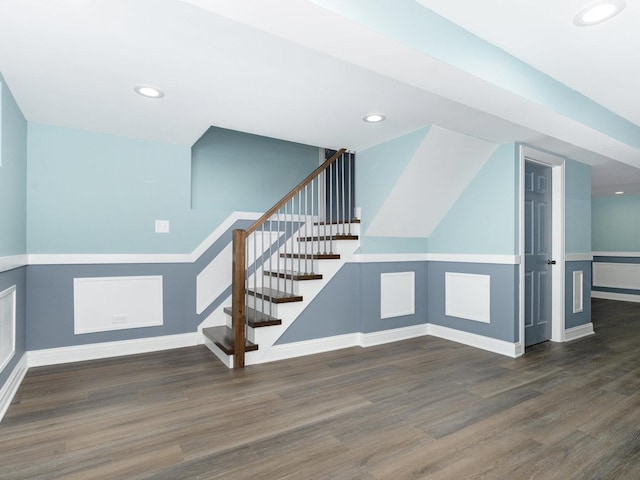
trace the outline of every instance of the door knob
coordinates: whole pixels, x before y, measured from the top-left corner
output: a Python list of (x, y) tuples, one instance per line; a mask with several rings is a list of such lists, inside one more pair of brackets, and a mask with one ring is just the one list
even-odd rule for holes
[(555, 265), (556, 263), (556, 261), (554, 260), (550, 260), (550, 259), (545, 262), (549, 265)]

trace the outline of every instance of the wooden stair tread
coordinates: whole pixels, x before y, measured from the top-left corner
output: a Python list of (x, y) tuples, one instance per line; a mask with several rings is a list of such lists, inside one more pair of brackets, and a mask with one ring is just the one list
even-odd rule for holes
[(340, 259), (340, 254), (326, 253), (305, 254), (295, 253), (288, 253), (286, 254), (280, 254), (280, 258), (290, 258), (312, 260), (335, 259)]
[[(228, 355), (233, 355), (235, 350), (234, 345), (234, 333), (232, 329), (226, 326), (217, 326), (213, 327), (203, 328), (203, 334), (208, 338), (219, 348)], [(245, 351), (253, 351), (258, 350), (258, 345), (250, 342), (246, 340), (245, 347)]]
[(323, 242), (321, 241), (354, 240), (358, 240), (359, 237), (357, 235), (345, 234), (335, 234), (331, 235), (322, 236), (304, 237), (299, 237), (297, 240), (301, 242), (306, 241), (310, 242), (314, 241)]
[[(277, 325), (282, 325), (282, 320), (268, 315), (268, 314), (261, 312), (249, 307), (245, 307), (245, 318), (247, 325), (253, 328), (258, 328)], [(232, 311), (231, 307), (224, 307), (224, 312), (232, 317)]]
[(298, 302), (303, 300), (302, 296), (290, 293), (283, 292), (275, 289), (261, 287), (259, 288), (246, 290), (248, 294), (275, 303), (283, 303)]
[(346, 224), (350, 223), (354, 224), (358, 224), (360, 223), (360, 219), (353, 219), (349, 220), (336, 220), (329, 222), (314, 222), (314, 225), (327, 225)]
[(299, 281), (314, 280), (319, 280), (323, 278), (321, 274), (313, 273), (304, 273), (293, 271), (288, 272), (270, 271), (265, 271), (264, 274), (269, 276), (281, 278), (289, 280)]

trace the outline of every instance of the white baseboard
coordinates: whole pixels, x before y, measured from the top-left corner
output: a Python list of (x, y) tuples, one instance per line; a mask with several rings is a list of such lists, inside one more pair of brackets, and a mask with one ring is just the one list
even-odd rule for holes
[(522, 355), (522, 346), (518, 343), (511, 343), (479, 335), (473, 334), (431, 324), (424, 324), (408, 327), (369, 333), (355, 333), (279, 345), (275, 345), (260, 359), (259, 363), (263, 363), (342, 349), (356, 346), (367, 347), (429, 335), (460, 343), (510, 357), (515, 358)]
[(426, 335), (427, 333), (427, 327), (424, 323), (420, 325), (412, 326), (369, 333), (355, 333), (297, 342), (286, 344), (272, 346), (266, 354), (262, 356), (258, 363), (264, 363), (337, 350), (356, 346), (363, 347), (367, 347), (409, 339)]
[(640, 295), (632, 294), (628, 294), (609, 292), (598, 291), (592, 290), (591, 293), (591, 298), (607, 299), (612, 300), (624, 301), (633, 302), (640, 302)]
[(247, 364), (256, 363), (263, 363), (281, 360), (331, 351), (347, 348), (359, 345), (359, 333), (354, 333), (309, 340), (279, 345), (274, 345), (262, 356), (258, 362), (251, 362), (252, 358), (251, 352), (247, 353), (246, 360)]
[(516, 358), (522, 356), (524, 353), (524, 348), (522, 343), (518, 342), (514, 344), (515, 346), (515, 356)]
[(189, 333), (129, 340), (63, 347), (31, 351), (27, 352), (28, 358), (28, 366), (33, 367), (99, 359), (113, 357), (136, 354), (193, 346), (199, 344), (200, 337), (197, 332)]
[(521, 350), (518, 343), (512, 343), (466, 332), (461, 331), (438, 325), (428, 324), (428, 334), (440, 338), (460, 343), (495, 353), (515, 358), (522, 355)]
[(593, 323), (589, 322), (591, 323), (570, 328), (565, 330), (565, 341), (570, 341), (574, 340), (594, 334)]
[(1, 421), (10, 405), (28, 369), (28, 356), (26, 352), (21, 358), (0, 390), (0, 421)]
[(359, 334), (359, 345), (362, 347), (367, 347), (400, 341), (410, 339), (427, 335), (428, 332), (426, 324), (412, 326), (369, 333), (363, 333)]

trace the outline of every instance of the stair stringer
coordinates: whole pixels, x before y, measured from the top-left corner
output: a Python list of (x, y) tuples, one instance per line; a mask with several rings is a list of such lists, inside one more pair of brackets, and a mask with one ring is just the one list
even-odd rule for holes
[(295, 321), (298, 317), (310, 304), (320, 292), (332, 279), (335, 275), (351, 258), (360, 246), (359, 240), (340, 240), (335, 242), (335, 252), (340, 255), (340, 259), (330, 260), (319, 260), (317, 270), (322, 275), (322, 279), (297, 282), (297, 291), (304, 299), (300, 302), (286, 303), (273, 305), (273, 315), (282, 320), (281, 325), (253, 329), (249, 327), (247, 336), (250, 341), (259, 345), (259, 350), (245, 353), (245, 365), (259, 364), (268, 361), (268, 352), (282, 335)]

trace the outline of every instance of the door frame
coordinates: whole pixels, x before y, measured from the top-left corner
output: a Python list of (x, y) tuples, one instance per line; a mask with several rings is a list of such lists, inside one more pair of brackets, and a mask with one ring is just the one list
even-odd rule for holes
[(524, 323), (525, 319), (524, 310), (525, 287), (524, 268), (524, 236), (525, 232), (524, 217), (525, 201), (524, 188), (525, 160), (551, 167), (552, 175), (552, 258), (557, 263), (552, 268), (552, 300), (551, 341), (558, 342), (565, 342), (565, 198), (565, 161), (562, 157), (520, 144), (519, 149), (519, 254), (520, 261), (519, 276), (519, 355), (523, 354), (525, 349), (524, 335), (525, 331)]

